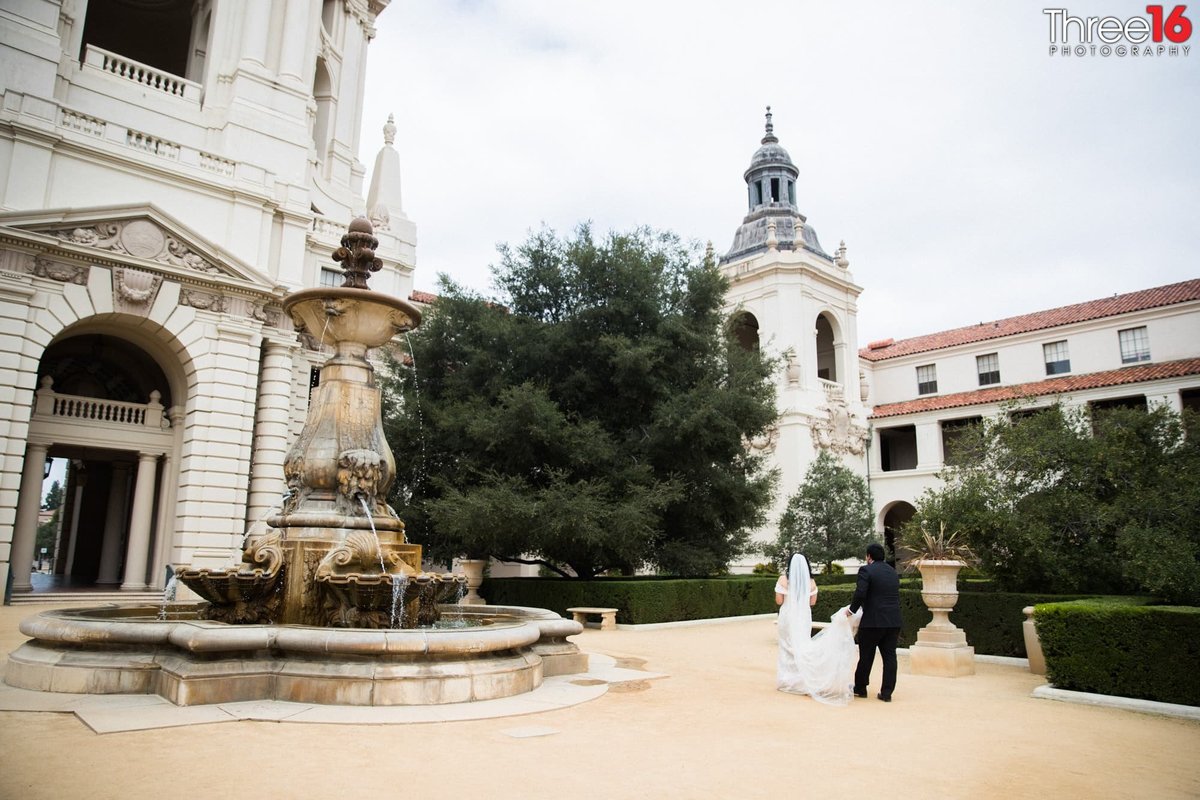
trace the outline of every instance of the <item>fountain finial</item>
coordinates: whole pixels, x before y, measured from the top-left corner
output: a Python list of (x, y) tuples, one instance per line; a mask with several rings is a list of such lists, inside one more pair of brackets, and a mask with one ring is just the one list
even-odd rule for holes
[(396, 132), (396, 127), (394, 123), (394, 114), (389, 113), (388, 119), (383, 128), (383, 130), (385, 145), (393, 145)]
[(347, 234), (341, 238), (341, 247), (334, 251), (332, 259), (342, 264), (344, 277), (342, 288), (351, 288), (368, 289), (367, 282), (370, 272), (378, 272), (382, 267), (382, 261), (374, 256), (379, 243), (374, 235), (371, 222), (367, 218), (359, 217), (350, 222)]

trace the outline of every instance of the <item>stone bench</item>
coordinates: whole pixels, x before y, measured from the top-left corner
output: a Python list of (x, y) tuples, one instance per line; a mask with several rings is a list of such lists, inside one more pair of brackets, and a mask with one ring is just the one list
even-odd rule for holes
[(588, 607), (573, 607), (566, 610), (573, 615), (574, 621), (586, 625), (586, 620), (589, 615), (598, 615), (601, 617), (600, 630), (616, 630), (616, 622), (615, 618), (618, 608)]

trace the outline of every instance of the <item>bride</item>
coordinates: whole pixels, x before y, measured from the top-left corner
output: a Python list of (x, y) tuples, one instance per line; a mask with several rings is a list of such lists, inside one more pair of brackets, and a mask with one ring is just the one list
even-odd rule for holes
[(775, 587), (776, 601), (781, 607), (778, 622), (779, 644), (777, 683), (779, 690), (800, 694), (806, 694), (823, 703), (834, 705), (847, 705), (851, 697), (854, 671), (857, 661), (857, 652), (853, 636), (862, 613), (861, 608), (852, 618), (846, 615), (844, 606), (833, 614), (829, 625), (815, 636), (811, 636), (812, 622), (811, 606), (816, 602), (818, 588), (811, 577), (806, 558), (799, 553), (791, 557), (787, 576), (781, 576)]

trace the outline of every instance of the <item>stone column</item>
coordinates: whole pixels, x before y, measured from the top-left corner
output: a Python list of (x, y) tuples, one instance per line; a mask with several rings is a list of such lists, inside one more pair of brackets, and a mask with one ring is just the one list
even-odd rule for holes
[(121, 586), (121, 591), (144, 591), (147, 587), (145, 576), (148, 560), (156, 475), (157, 455), (150, 453), (139, 453), (125, 566), (124, 581)]
[(12, 592), (32, 592), (31, 567), (35, 545), (38, 515), (41, 502), (41, 489), (44, 478), (44, 467), (48, 446), (44, 444), (28, 443), (22, 473), (15, 520), (11, 553)]
[(292, 388), (291, 383), (293, 366), (292, 345), (267, 339), (264, 343), (257, 400), (246, 524), (248, 529), (276, 506), (286, 488), (283, 470), (283, 464), (290, 438), (289, 431)]
[(121, 550), (122, 536), (124, 531), (125, 513), (127, 505), (127, 496), (129, 465), (121, 463), (114, 463), (107, 506), (107, 511), (99, 570), (96, 583), (102, 585), (112, 585), (120, 583)]
[(279, 69), (280, 76), (293, 78), (302, 84), (307, 73), (306, 50), (309, 42), (310, 20), (314, 18), (314, 7), (311, 0), (292, 0), (284, 4), (283, 33)]
[(87, 473), (86, 468), (77, 468), (72, 478), (74, 489), (74, 496), (71, 505), (72, 513), (69, 528), (69, 541), (63, 574), (70, 575), (73, 570), (73, 564), (78, 540), (80, 533), (79, 524), (84, 491), (87, 481)]
[(267, 60), (268, 37), (271, 32), (270, 18), (271, 14), (271, 0), (247, 0), (243, 7), (242, 40), (242, 53), (244, 59), (265, 67)]

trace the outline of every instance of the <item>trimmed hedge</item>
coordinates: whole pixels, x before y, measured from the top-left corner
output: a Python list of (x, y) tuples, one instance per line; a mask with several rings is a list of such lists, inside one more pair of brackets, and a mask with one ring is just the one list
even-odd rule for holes
[(490, 604), (544, 607), (569, 618), (566, 609), (575, 606), (614, 607), (618, 609), (617, 622), (624, 624), (642, 624), (771, 613), (776, 609), (773, 591), (775, 576), (740, 575), (715, 578), (600, 578), (592, 580), (557, 578), (487, 578), (479, 592)]
[(1145, 598), (1094, 598), (1072, 602), (1040, 604), (1035, 607), (1035, 617), (1051, 683), (1058, 688), (1195, 706), (1200, 704), (1200, 607), (1150, 606)]
[[(617, 621), (622, 624), (641, 624), (773, 613), (776, 609), (773, 590), (775, 576), (751, 575), (731, 575), (714, 578), (685, 579), (648, 576), (587, 580), (556, 578), (488, 578), (479, 591), (491, 604), (542, 607), (567, 617), (566, 609), (575, 606), (618, 607)], [(1025, 657), (1022, 608), (1039, 603), (1077, 599), (1078, 595), (1064, 596), (986, 591), (961, 593), (950, 619), (965, 630), (968, 641), (978, 654)], [(920, 591), (905, 579), (901, 589), (901, 605), (904, 622), (899, 643), (905, 647), (915, 642), (917, 631), (933, 618), (920, 598)], [(839, 608), (850, 603), (854, 588), (853, 582), (821, 586), (813, 619), (826, 620)]]

